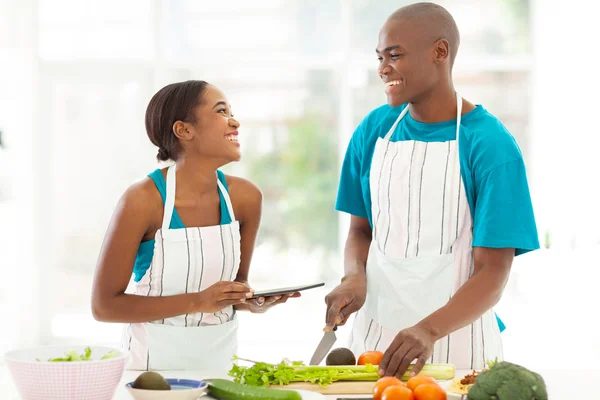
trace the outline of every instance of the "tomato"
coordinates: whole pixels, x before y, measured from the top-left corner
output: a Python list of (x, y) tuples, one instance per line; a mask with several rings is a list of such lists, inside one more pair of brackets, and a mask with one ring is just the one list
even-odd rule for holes
[(418, 386), (414, 391), (414, 400), (447, 400), (447, 394), (445, 390), (441, 386), (437, 384), (425, 383)]
[(407, 381), (406, 386), (410, 389), (414, 391), (419, 385), (429, 383), (433, 384), (437, 384), (437, 382), (434, 378), (424, 375), (417, 375), (413, 377), (412, 377)]
[(382, 352), (378, 351), (368, 351), (361, 354), (358, 359), (357, 364), (358, 365), (372, 364), (373, 365), (379, 365), (384, 355)]
[(399, 385), (404, 386), (404, 383), (399, 379), (395, 377), (383, 377), (378, 380), (375, 384), (373, 388), (373, 400), (381, 400), (381, 396), (385, 389), (391, 386)]
[(403, 385), (393, 385), (395, 386), (390, 386), (383, 391), (381, 398), (381, 400), (415, 400), (414, 396), (412, 391)]

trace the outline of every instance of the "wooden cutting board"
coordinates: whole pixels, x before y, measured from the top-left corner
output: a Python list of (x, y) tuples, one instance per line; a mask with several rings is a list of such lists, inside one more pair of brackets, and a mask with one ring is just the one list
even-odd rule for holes
[(306, 383), (304, 382), (296, 382), (285, 385), (277, 385), (269, 386), (272, 388), (298, 390), (306, 390), (316, 392), (323, 394), (372, 394), (373, 387), (376, 382), (362, 381), (357, 381), (355, 382), (336, 382), (323, 387), (317, 384)]

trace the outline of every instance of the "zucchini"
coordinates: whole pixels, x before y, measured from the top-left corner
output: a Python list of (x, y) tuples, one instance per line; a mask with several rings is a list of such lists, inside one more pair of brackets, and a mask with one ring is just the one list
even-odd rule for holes
[(249, 386), (224, 379), (211, 379), (206, 381), (208, 384), (208, 394), (213, 397), (219, 400), (298, 400), (302, 400), (301, 396), (298, 392), (291, 390), (272, 389), (270, 388)]

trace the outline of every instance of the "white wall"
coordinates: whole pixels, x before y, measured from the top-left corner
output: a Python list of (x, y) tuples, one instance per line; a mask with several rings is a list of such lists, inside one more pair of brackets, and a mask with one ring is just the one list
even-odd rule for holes
[[(543, 0), (534, 0), (532, 25), (534, 64), (532, 76), (531, 119), (531, 134), (532, 146), (535, 150), (531, 167), (534, 199), (540, 231), (551, 230), (553, 245), (562, 247), (581, 246), (600, 243), (600, 183), (600, 127), (598, 123), (600, 112), (600, 81), (597, 74), (600, 57), (597, 41), (599, 2), (587, 0), (572, 0), (566, 3)], [(600, 260), (596, 265), (600, 267)]]
[(546, 230), (551, 231), (551, 247), (515, 259), (510, 283), (498, 308), (508, 327), (503, 336), (505, 355), (511, 361), (524, 364), (533, 369), (591, 369), (600, 372), (597, 362), (600, 357), (600, 336), (597, 329), (597, 310), (600, 303), (597, 296), (597, 287), (600, 280), (600, 179), (598, 175), (600, 168), (600, 130), (598, 126), (600, 82), (596, 74), (599, 58), (597, 48), (597, 14), (600, 9), (598, 3), (585, 0), (571, 0), (568, 4), (545, 0), (535, 0), (532, 24), (534, 60), (532, 73), (530, 129), (531, 161), (528, 168), (538, 228), (542, 237)]
[(38, 214), (36, 207), (36, 169), (40, 167), (36, 162), (34, 133), (38, 127), (36, 95), (38, 84), (37, 34), (35, 30), (35, 2), (31, 0), (0, 2), (0, 118), (5, 148), (0, 150), (0, 184), (3, 188), (0, 198), (0, 270), (2, 278), (0, 284), (0, 353), (17, 345), (28, 346), (38, 342), (38, 320), (30, 316), (38, 316), (39, 292), (37, 246), (41, 237), (36, 230)]

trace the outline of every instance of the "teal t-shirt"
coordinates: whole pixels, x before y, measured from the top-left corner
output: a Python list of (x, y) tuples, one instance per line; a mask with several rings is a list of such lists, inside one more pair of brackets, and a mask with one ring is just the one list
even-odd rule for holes
[[(133, 270), (135, 282), (139, 282), (146, 272), (149, 267), (153, 257), (155, 240), (150, 240), (141, 242), (137, 253)], [(160, 169), (157, 169), (148, 175), (154, 182), (161, 196), (164, 205), (166, 198), (166, 182)], [(222, 225), (231, 223), (232, 219), (229, 213), (224, 197), (219, 190), (221, 215), (220, 224)], [(170, 229), (180, 229), (185, 228), (178, 214), (176, 209), (174, 209), (170, 223)], [(224, 173), (218, 170), (218, 178), (228, 192), (228, 188)]]
[[(473, 247), (514, 248), (516, 256), (539, 248), (539, 241), (523, 157), (519, 147), (514, 138), (496, 117), (480, 106), (462, 116), (459, 145), (459, 158), (462, 177), (473, 221)], [(372, 226), (370, 184), (369, 179), (372, 159), (377, 139), (385, 136), (406, 105), (395, 107), (384, 105), (369, 113), (361, 122), (353, 133), (343, 161), (335, 209), (356, 216), (367, 218)], [(413, 140), (427, 142), (443, 142), (456, 139), (456, 120), (427, 124), (414, 120), (408, 112), (398, 125), (391, 137), (390, 141)], [(497, 317), (500, 332), (505, 329), (503, 322)]]
[[(480, 106), (462, 116), (459, 145), (459, 156), (461, 173), (473, 221), (473, 247), (515, 248), (517, 256), (539, 248), (539, 241), (526, 173), (526, 167), (519, 147), (514, 138), (496, 117)], [(347, 149), (343, 162), (335, 209), (340, 211), (368, 219), (372, 226), (369, 175), (375, 144), (378, 138), (385, 136), (405, 106), (392, 107), (385, 105), (374, 110), (364, 118), (354, 132)], [(443, 142), (456, 139), (456, 120), (427, 124), (414, 120), (408, 112), (398, 125), (390, 141), (411, 140), (427, 142)]]

